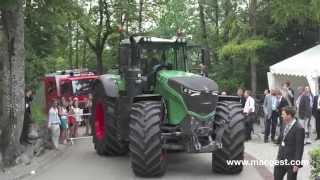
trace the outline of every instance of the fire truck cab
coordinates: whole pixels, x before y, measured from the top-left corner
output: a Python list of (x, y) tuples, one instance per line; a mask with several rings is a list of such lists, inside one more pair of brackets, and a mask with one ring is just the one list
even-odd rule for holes
[(43, 82), (44, 82), (45, 92), (46, 110), (48, 110), (51, 104), (54, 99), (58, 99), (64, 96), (67, 100), (71, 97), (73, 99), (78, 98), (80, 105), (83, 105), (86, 100), (91, 92), (92, 88), (92, 84), (98, 77), (92, 72), (85, 70), (66, 70), (62, 71), (58, 71), (54, 73), (45, 75)]

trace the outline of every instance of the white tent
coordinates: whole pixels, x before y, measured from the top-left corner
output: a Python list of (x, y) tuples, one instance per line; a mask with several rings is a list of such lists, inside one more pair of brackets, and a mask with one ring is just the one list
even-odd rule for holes
[(306, 85), (310, 86), (312, 93), (315, 94), (318, 92), (320, 72), (320, 44), (314, 47), (298, 54), (292, 57), (286, 59), (274, 65), (270, 66), (270, 72), (268, 72), (268, 81), (270, 89), (276, 88), (280, 88), (282, 83), (289, 81), (291, 82), (291, 86), (296, 90), (297, 87), (302, 86), (306, 86)]

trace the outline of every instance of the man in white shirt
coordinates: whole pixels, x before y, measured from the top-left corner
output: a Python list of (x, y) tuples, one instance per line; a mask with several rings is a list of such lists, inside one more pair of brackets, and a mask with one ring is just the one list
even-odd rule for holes
[(246, 117), (246, 126), (247, 132), (246, 130), (247, 140), (251, 140), (251, 134), (253, 130), (253, 125), (255, 118), (255, 102), (254, 98), (251, 97), (251, 92), (250, 90), (246, 90), (244, 94), (244, 95), (246, 99), (245, 105), (243, 111)]

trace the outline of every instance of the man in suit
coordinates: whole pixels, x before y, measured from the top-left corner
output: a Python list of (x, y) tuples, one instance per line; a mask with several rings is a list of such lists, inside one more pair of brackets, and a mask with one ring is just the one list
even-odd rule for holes
[(281, 91), (277, 91), (277, 98), (279, 103), (277, 111), (279, 114), (279, 119), (280, 133), (278, 138), (276, 142), (276, 144), (280, 144), (281, 141), (283, 137), (284, 124), (281, 116), (282, 109), (287, 106), (289, 106), (289, 104), (287, 100), (282, 96), (282, 92)]
[[(272, 118), (273, 108), (272, 110), (273, 101), (275, 98), (274, 94), (274, 90), (271, 90), (271, 93), (267, 94), (266, 95), (264, 99), (263, 106), (263, 108), (265, 116), (265, 126), (264, 141), (266, 144), (269, 140), (270, 131), (271, 127)], [(274, 135), (273, 136), (274, 138)]]
[(33, 93), (30, 89), (26, 91), (25, 102), (25, 112), (24, 116), (23, 127), (20, 139), (20, 142), (23, 144), (30, 144), (28, 137), (29, 133), (30, 133), (30, 129), (32, 122), (32, 118), (31, 107), (33, 99)]
[(311, 132), (311, 122), (310, 124), (312, 114), (311, 95), (307, 87), (302, 91), (302, 92), (300, 96), (299, 96), (297, 100), (298, 108), (298, 117), (301, 124), (305, 129), (306, 136), (305, 143), (306, 144), (311, 144), (310, 134)]
[(320, 103), (319, 92), (318, 95), (314, 96), (313, 103), (313, 109), (312, 107), (313, 114), (315, 118), (316, 127), (316, 131), (317, 135), (316, 140), (319, 140), (320, 138)]
[(274, 180), (282, 180), (287, 173), (287, 180), (296, 180), (298, 171), (301, 167), (301, 161), (304, 149), (304, 140), (305, 134), (304, 129), (301, 125), (295, 118), (295, 109), (292, 107), (284, 107), (281, 114), (283, 123), (284, 122), (285, 126), (283, 138), (279, 147), (277, 159), (280, 163), (274, 167)]
[(289, 99), (290, 102), (288, 103), (291, 104), (292, 107), (294, 104), (294, 92), (292, 88), (290, 87), (290, 83), (288, 80), (286, 83), (285, 82), (283, 87), (287, 93), (287, 95)]
[(277, 90), (275, 89), (271, 91), (271, 107), (272, 111), (271, 116), (271, 139), (274, 143), (275, 139), (274, 140), (275, 136), (277, 124), (279, 114), (278, 111), (278, 106), (279, 104), (277, 98)]

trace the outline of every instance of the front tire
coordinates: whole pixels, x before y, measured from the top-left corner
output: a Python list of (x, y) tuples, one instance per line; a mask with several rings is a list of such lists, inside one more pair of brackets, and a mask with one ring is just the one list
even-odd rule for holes
[(160, 127), (162, 118), (161, 103), (156, 101), (145, 101), (139, 102), (133, 104), (130, 116), (130, 132), (129, 137), (130, 141), (131, 163), (134, 174), (138, 176), (145, 177), (156, 177), (163, 176), (166, 170), (167, 163), (166, 158), (166, 151), (162, 150), (161, 138), (161, 134)]
[(216, 114), (216, 121), (224, 122), (227, 123), (222, 139), (222, 145), (223, 145), (222, 149), (219, 149), (212, 153), (212, 168), (213, 172), (224, 174), (237, 174), (243, 171), (243, 164), (237, 165), (228, 165), (226, 161), (235, 160), (244, 160), (244, 144), (246, 136), (245, 135), (245, 130), (244, 117), (242, 113), (241, 103), (232, 102), (224, 101), (223, 102), (219, 102), (217, 107)]
[(103, 86), (100, 83), (95, 86), (93, 97), (92, 118), (92, 127), (93, 141), (96, 152), (100, 155), (117, 156), (126, 154), (128, 150), (126, 143), (120, 140), (120, 138), (117, 121), (118, 119), (117, 111), (116, 100), (106, 96)]

